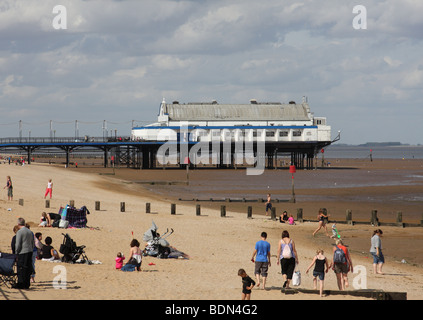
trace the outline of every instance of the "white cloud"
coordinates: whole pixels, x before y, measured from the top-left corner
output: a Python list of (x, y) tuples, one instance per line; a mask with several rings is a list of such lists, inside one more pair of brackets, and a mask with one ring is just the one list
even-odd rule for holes
[[(86, 119), (109, 118), (123, 120), (143, 117), (154, 121), (157, 114), (157, 107), (163, 97), (184, 102), (216, 99), (220, 102), (248, 102), (252, 97), (262, 101), (279, 101), (300, 100), (303, 95), (308, 95), (312, 111), (318, 116), (327, 116), (334, 128), (348, 132), (349, 123), (344, 116), (370, 109), (372, 113), (383, 112), (387, 117), (401, 102), (405, 114), (414, 114), (423, 102), (421, 91), (423, 80), (421, 53), (423, 49), (423, 1), (354, 0), (338, 1), (218, 0), (190, 1), (163, 0), (127, 1), (97, 0), (66, 0), (59, 2), (68, 9), (68, 30), (55, 30), (51, 24), (54, 17), (51, 9), (59, 3), (55, 0), (27, 1), (3, 0), (0, 4), (0, 106), (15, 109), (1, 122), (15, 121), (27, 115), (27, 122), (51, 117), (68, 119), (83, 114)], [(352, 26), (353, 15), (352, 8), (358, 4), (366, 5), (368, 18), (368, 30), (355, 30)], [(359, 135), (342, 134), (344, 142), (366, 142), (366, 132), (374, 130), (374, 122), (363, 119)], [(422, 143), (414, 137), (410, 135), (410, 142)], [(396, 140), (390, 136), (387, 131), (386, 140)]]

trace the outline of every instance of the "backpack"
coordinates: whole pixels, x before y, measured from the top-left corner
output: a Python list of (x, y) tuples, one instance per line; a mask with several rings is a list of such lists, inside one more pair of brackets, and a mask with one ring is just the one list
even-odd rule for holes
[(340, 263), (345, 264), (346, 262), (346, 258), (345, 254), (343, 250), (337, 246), (336, 245), (336, 249), (334, 253), (334, 263)]
[(291, 249), (289, 245), (291, 242), (288, 244), (286, 244), (283, 246), (282, 255), (283, 258), (289, 259), (293, 257)]

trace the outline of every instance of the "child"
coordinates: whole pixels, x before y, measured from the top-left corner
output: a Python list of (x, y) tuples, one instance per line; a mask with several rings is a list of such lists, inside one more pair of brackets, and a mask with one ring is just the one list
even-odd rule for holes
[(255, 281), (249, 277), (246, 273), (244, 269), (239, 269), (238, 274), (238, 275), (242, 277), (243, 290), (242, 291), (242, 300), (250, 300), (251, 295), (251, 291), (252, 289), (255, 285)]
[(124, 254), (122, 252), (118, 252), (117, 255), (116, 259), (115, 257), (116, 265), (116, 269), (119, 270), (121, 269), (123, 265), (123, 261), (125, 260)]
[(337, 238), (341, 238), (341, 237), (338, 232), (337, 230), (336, 223), (333, 223), (332, 228), (332, 236), (330, 238), (332, 239)]
[[(307, 274), (310, 268), (314, 265), (315, 265), (313, 272), (313, 280), (314, 288), (316, 291), (317, 287), (317, 277), (319, 278), (320, 286), (320, 297), (323, 297), (323, 288), (324, 284), (325, 272), (327, 273), (330, 267), (326, 258), (323, 254), (324, 253), (322, 249), (318, 249), (316, 252), (316, 255), (313, 260), (309, 267), (307, 268), (306, 273)], [(326, 272), (324, 269), (325, 265), (326, 267)]]
[(292, 214), (290, 214), (288, 220), (289, 225), (295, 225), (295, 222)]

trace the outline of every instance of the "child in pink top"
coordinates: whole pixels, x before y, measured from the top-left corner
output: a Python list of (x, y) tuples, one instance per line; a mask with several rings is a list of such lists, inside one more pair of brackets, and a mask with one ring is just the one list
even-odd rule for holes
[(116, 269), (120, 270), (122, 268), (123, 264), (123, 262), (125, 259), (124, 255), (120, 252), (118, 252), (116, 259), (115, 257), (116, 265)]

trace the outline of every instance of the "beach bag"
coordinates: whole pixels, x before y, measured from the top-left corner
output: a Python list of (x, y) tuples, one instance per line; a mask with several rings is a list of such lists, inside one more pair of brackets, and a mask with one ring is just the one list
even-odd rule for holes
[(65, 220), (59, 220), (59, 228), (64, 228), (66, 229), (68, 227), (69, 223), (69, 221)]
[(299, 286), (301, 283), (301, 273), (298, 269), (298, 271), (295, 271), (293, 274), (292, 280), (292, 284), (295, 286)]
[(346, 258), (345, 254), (343, 250), (337, 246), (336, 245), (336, 249), (334, 253), (334, 263), (340, 263), (345, 264), (346, 262)]
[(292, 252), (290, 247), (291, 241), (289, 244), (285, 244), (283, 247), (282, 253), (282, 257), (286, 259), (289, 259), (293, 257)]

